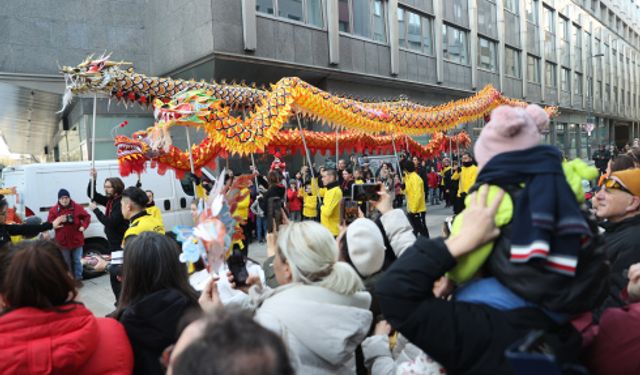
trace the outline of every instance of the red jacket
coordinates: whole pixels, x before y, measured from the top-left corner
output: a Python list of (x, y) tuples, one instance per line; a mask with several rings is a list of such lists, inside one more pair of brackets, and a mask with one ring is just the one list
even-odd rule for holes
[(49, 211), (47, 222), (51, 222), (61, 215), (73, 215), (73, 223), (69, 223), (65, 222), (61, 228), (55, 230), (56, 242), (62, 247), (66, 249), (72, 249), (80, 247), (84, 245), (84, 234), (78, 230), (82, 225), (85, 229), (90, 225), (91, 217), (82, 206), (71, 200), (68, 207), (63, 207), (57, 202)]
[(621, 308), (610, 308), (605, 310), (600, 319), (597, 334), (585, 356), (591, 374), (597, 375), (604, 374), (640, 374), (640, 335), (637, 328), (640, 327), (640, 303), (635, 303)]
[(29, 307), (16, 309), (0, 316), (0, 374), (101, 374), (108, 375), (131, 374), (133, 367), (133, 353), (126, 333), (121, 323), (109, 318), (97, 318), (81, 304), (71, 304), (60, 307), (60, 311), (47, 311)]
[(437, 188), (438, 186), (438, 174), (435, 172), (429, 172), (427, 176), (428, 183), (428, 187), (431, 188)]
[(302, 209), (302, 204), (301, 200), (299, 196), (299, 192), (300, 191), (296, 190), (287, 189), (287, 199), (288, 203), (289, 211), (294, 212), (303, 210)]

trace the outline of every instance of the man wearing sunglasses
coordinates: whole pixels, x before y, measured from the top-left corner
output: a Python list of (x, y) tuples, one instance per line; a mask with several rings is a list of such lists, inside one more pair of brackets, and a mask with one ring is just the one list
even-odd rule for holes
[(605, 228), (604, 238), (607, 255), (611, 265), (610, 284), (610, 292), (600, 309), (596, 313), (596, 318), (600, 316), (604, 309), (608, 307), (620, 307), (625, 305), (625, 301), (621, 298), (620, 293), (626, 286), (628, 282), (628, 269), (632, 264), (640, 262), (640, 168), (636, 168), (615, 172), (604, 181), (599, 192), (594, 196), (597, 202), (596, 214), (599, 218), (607, 220), (601, 225)]

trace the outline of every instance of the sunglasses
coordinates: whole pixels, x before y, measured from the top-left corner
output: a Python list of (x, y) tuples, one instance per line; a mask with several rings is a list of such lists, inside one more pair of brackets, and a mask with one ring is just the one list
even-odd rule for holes
[(622, 191), (631, 195), (635, 195), (631, 192), (618, 181), (612, 178), (608, 178), (606, 179), (605, 179), (601, 187), (601, 189), (609, 190), (613, 189)]

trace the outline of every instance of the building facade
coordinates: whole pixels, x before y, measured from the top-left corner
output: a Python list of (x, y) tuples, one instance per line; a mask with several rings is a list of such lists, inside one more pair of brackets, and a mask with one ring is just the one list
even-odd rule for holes
[[(640, 6), (637, 0), (251, 0), (231, 0), (145, 1), (129, 1), (139, 14), (112, 15), (111, 22), (72, 24), (66, 28), (71, 34), (78, 29), (89, 35), (106, 34), (110, 37), (94, 46), (92, 38), (71, 39), (52, 53), (66, 64), (74, 65), (82, 60), (81, 52), (95, 52), (94, 48), (112, 50), (114, 59), (134, 61), (137, 70), (148, 74), (180, 78), (255, 82), (259, 84), (273, 83), (285, 76), (297, 76), (325, 90), (367, 98), (386, 98), (404, 95), (416, 102), (433, 105), (469, 96), (487, 84), (492, 84), (507, 96), (545, 105), (560, 106), (560, 115), (553, 120), (546, 141), (559, 147), (567, 156), (587, 158), (592, 147), (598, 144), (614, 144), (621, 147), (640, 134)], [(92, 100), (78, 100), (62, 119), (67, 127), (52, 137), (49, 147), (68, 158), (83, 158), (90, 154), (88, 144)], [(109, 129), (125, 118), (136, 117), (131, 129), (150, 125), (149, 111), (132, 111), (110, 106), (101, 98), (97, 111), (103, 128)], [(482, 122), (462, 125), (475, 137), (480, 132)], [(55, 74), (55, 67), (47, 66), (33, 73)], [(110, 140), (108, 132), (99, 136), (105, 147)], [(30, 66), (15, 66), (18, 76)], [(0, 72), (8, 70), (0, 59)], [(595, 125), (589, 135), (587, 123)], [(86, 17), (100, 17), (88, 12)]]

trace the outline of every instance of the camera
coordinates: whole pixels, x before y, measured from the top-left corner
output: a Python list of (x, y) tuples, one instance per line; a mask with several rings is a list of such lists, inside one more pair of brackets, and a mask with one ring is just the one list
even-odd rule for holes
[(246, 253), (240, 249), (238, 245), (234, 245), (232, 253), (227, 260), (227, 265), (233, 276), (236, 286), (246, 286), (246, 281), (249, 275), (246, 266), (247, 260)]
[(74, 222), (74, 218), (72, 214), (67, 214), (66, 217), (66, 222), (70, 224), (73, 224)]
[(366, 201), (377, 201), (381, 199), (379, 194), (381, 187), (381, 185), (377, 183), (373, 184), (369, 183), (363, 184), (354, 184), (352, 187), (352, 200), (361, 202)]

